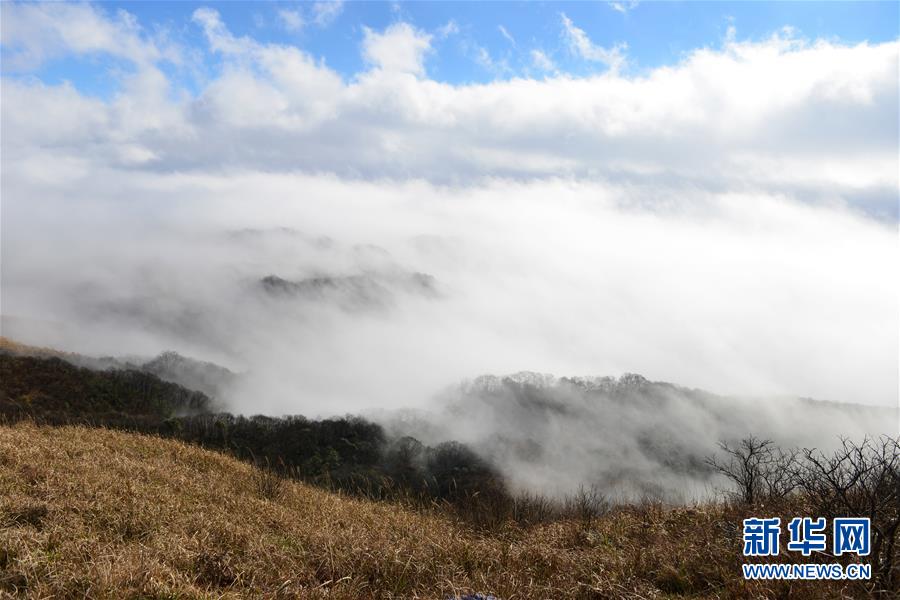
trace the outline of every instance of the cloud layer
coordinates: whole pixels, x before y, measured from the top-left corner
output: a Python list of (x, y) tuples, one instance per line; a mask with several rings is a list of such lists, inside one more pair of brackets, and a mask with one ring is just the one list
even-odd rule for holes
[[(6, 189), (5, 196), (41, 200), (5, 203), (3, 244), (3, 314), (46, 322), (38, 342), (99, 353), (136, 352), (152, 354), (168, 347), (254, 373), (256, 389), (245, 390), (256, 408), (281, 411), (415, 404), (450, 382), (484, 373), (506, 373), (526, 369), (567, 375), (635, 373), (719, 392), (807, 395), (827, 399), (886, 404), (897, 401), (896, 233), (893, 228), (849, 212), (788, 202), (778, 196), (693, 192), (694, 211), (646, 209), (641, 204), (671, 192), (663, 188), (551, 180), (536, 182), (493, 181), (474, 187), (446, 187), (415, 180), (406, 183), (347, 181), (331, 176), (258, 173), (223, 175), (92, 172), (57, 172), (51, 181)], [(266, 294), (259, 280), (270, 275), (295, 282), (325, 277), (370, 277), (387, 287), (384, 304), (373, 310), (347, 311), (344, 297), (318, 302)], [(437, 295), (409, 294), (391, 284), (416, 272), (433, 276)]]
[[(348, 79), (297, 46), (269, 44), (232, 33), (214, 9), (198, 9), (187, 26), (202, 34), (214, 75), (186, 88), (170, 75), (171, 68), (191, 69), (192, 53), (120, 13), (111, 16), (89, 5), (3, 5), (4, 72), (2, 111), (4, 332), (32, 341), (87, 351), (155, 353), (169, 347), (251, 373), (234, 398), (244, 410), (310, 413), (413, 404), (458, 378), (531, 369), (564, 375), (636, 373), (720, 392), (806, 395), (838, 400), (895, 405), (898, 382), (897, 242), (898, 43), (845, 45), (837, 41), (808, 41), (784, 31), (762, 41), (725, 40), (721, 47), (696, 49), (671, 66), (635, 74), (619, 67), (625, 49), (602, 49), (565, 17), (560, 32), (583, 57), (610, 65), (602, 74), (578, 78), (557, 73), (545, 53), (533, 55), (545, 79), (516, 78), (475, 85), (452, 85), (429, 78), (428, 60), (442, 34), (402, 22), (359, 34), (365, 69)], [(130, 66), (117, 73), (117, 92), (99, 99), (68, 83), (50, 84), (20, 74), (55, 56), (112, 54)], [(293, 282), (366, 276), (386, 290), (378, 310), (348, 310), (347, 298), (319, 301), (272, 298), (258, 283), (269, 274)], [(416, 272), (434, 277), (436, 295), (407, 294), (395, 283)], [(333, 4), (305, 17), (312, 23), (336, 17), (340, 10)]]
[[(9, 164), (46, 159), (47, 152), (94, 163), (162, 171), (248, 169), (337, 173), (354, 177), (417, 177), (460, 184), (482, 176), (529, 177), (564, 176), (660, 182), (714, 190), (732, 189), (786, 192), (802, 200), (851, 205), (878, 216), (896, 217), (898, 118), (898, 43), (843, 45), (837, 42), (801, 40), (788, 31), (759, 42), (724, 41), (721, 49), (696, 49), (678, 64), (637, 75), (620, 75), (614, 67), (601, 75), (577, 78), (559, 74), (547, 79), (512, 79), (477, 85), (444, 85), (427, 77), (427, 60), (436, 35), (399, 21), (383, 31), (364, 30), (359, 49), (370, 68), (347, 80), (298, 47), (262, 43), (232, 34), (214, 9), (197, 9), (192, 25), (203, 30), (212, 59), (218, 61), (217, 73), (192, 94), (178, 88), (159, 71), (159, 62), (180, 56), (122, 13), (108, 19), (89, 6), (4, 5), (4, 40), (10, 64), (30, 63), (60, 53), (106, 52), (134, 61), (135, 69), (122, 75), (120, 91), (104, 103), (84, 98), (69, 88), (19, 78), (4, 81), (4, 154)], [(563, 14), (561, 34), (575, 51), (615, 66), (617, 50), (603, 50)], [(15, 119), (36, 104), (44, 108), (40, 119)], [(552, 70), (545, 53), (534, 53), (537, 69)], [(84, 127), (85, 120), (103, 126)]]

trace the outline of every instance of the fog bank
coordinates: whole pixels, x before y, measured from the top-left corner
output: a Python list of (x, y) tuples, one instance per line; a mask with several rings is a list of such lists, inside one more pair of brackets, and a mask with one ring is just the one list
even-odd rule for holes
[(239, 412), (331, 414), (377, 407), (417, 406), (452, 382), (482, 374), (531, 370), (568, 375), (616, 375), (627, 372), (721, 393), (804, 396), (868, 404), (896, 405), (898, 340), (896, 228), (841, 208), (813, 206), (778, 195), (703, 192), (695, 189), (554, 180), (520, 182), (492, 178), (453, 188), (424, 182), (365, 182), (299, 174), (175, 175), (105, 173), (77, 182), (78, 210), (72, 210), (72, 186), (31, 186), (33, 201), (23, 202), (18, 177), (6, 178), (3, 243), (3, 334), (24, 341), (97, 354), (146, 354), (172, 349), (246, 373), (228, 399)]

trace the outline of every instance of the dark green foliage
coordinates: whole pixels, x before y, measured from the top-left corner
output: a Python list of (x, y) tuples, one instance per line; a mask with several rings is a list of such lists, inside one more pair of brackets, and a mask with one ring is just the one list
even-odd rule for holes
[(487, 491), (506, 494), (496, 472), (464, 445), (449, 441), (432, 449), (409, 437), (389, 442), (381, 425), (351, 416), (314, 421), (298, 415), (276, 418), (258, 415), (249, 417), (212, 412), (210, 399), (205, 395), (162, 380), (147, 372), (122, 369), (98, 371), (77, 367), (58, 358), (23, 357), (0, 353), (0, 419), (11, 422), (27, 419), (50, 425), (85, 424), (160, 435), (231, 453), (281, 475), (292, 476), (327, 487), (376, 498), (399, 497), (456, 502)]
[(0, 414), (11, 420), (30, 416), (49, 423), (102, 422), (112, 426), (132, 424), (138, 427), (156, 422), (171, 416), (209, 411), (210, 399), (205, 395), (162, 380), (152, 374), (133, 370), (116, 370), (96, 371), (75, 366), (58, 358), (40, 358), (0, 353)]
[(426, 469), (429, 479), (429, 483), (436, 497), (444, 499), (464, 498), (478, 492), (485, 492), (485, 483), (492, 479), (493, 472), (490, 466), (466, 446), (457, 442), (445, 442), (427, 451)]
[(199, 415), (168, 419), (158, 433), (212, 448), (227, 450), (239, 457), (267, 464), (272, 468), (305, 479), (346, 489), (361, 480), (377, 477), (385, 437), (381, 426), (355, 417), (350, 417), (313, 421), (300, 416), (277, 418), (261, 416), (243, 417), (224, 413)]
[(427, 485), (427, 480), (422, 477), (425, 459), (426, 447), (418, 440), (409, 436), (404, 436), (392, 441), (385, 449), (383, 455), (383, 468), (391, 480), (407, 489), (414, 490), (418, 492), (424, 490)]

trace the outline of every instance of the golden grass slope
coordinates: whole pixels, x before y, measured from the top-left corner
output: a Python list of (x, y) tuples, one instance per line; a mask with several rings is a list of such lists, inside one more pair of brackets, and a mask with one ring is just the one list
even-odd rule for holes
[[(699, 509), (623, 508), (590, 523), (571, 521), (524, 529), (513, 526), (489, 533), (479, 533), (438, 514), (340, 496), (296, 482), (284, 482), (235, 459), (174, 441), (102, 429), (78, 427), (52, 428), (23, 424), (0, 427), (0, 595), (40, 598), (220, 598), (252, 597), (347, 598), (444, 598), (462, 592), (487, 591), (503, 599), (665, 597), (686, 594), (695, 597), (762, 597), (787, 592), (786, 586), (751, 587), (739, 579), (739, 515), (726, 514), (724, 508)], [(809, 582), (814, 587), (792, 584), (791, 597), (838, 597), (858, 590)]]
[(34, 346), (21, 343), (6, 337), (0, 335), (0, 351), (16, 355), (43, 357), (45, 358), (54, 357), (65, 359), (78, 356), (76, 354), (57, 350), (51, 348)]

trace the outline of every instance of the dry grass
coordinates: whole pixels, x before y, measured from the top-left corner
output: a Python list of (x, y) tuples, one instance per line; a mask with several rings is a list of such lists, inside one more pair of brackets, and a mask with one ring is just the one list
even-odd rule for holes
[(490, 592), (505, 600), (550, 598), (775, 597), (807, 598), (861, 596), (863, 588), (841, 583), (745, 584), (740, 578), (740, 515), (724, 507), (669, 509), (654, 505), (617, 509), (598, 517), (524, 528), (512, 525), (491, 534), (477, 532), (440, 515), (406, 509), (398, 505), (351, 499), (291, 481), (271, 482), (270, 475), (232, 458), (173, 441), (101, 429), (77, 427), (51, 428), (22, 424), (0, 428), (0, 594), (45, 598), (230, 598), (234, 597), (441, 598), (472, 591)]
[(64, 359), (77, 358), (78, 354), (57, 350), (52, 348), (35, 346), (24, 344), (0, 335), (0, 352), (6, 352), (15, 355), (48, 358), (54, 357)]

